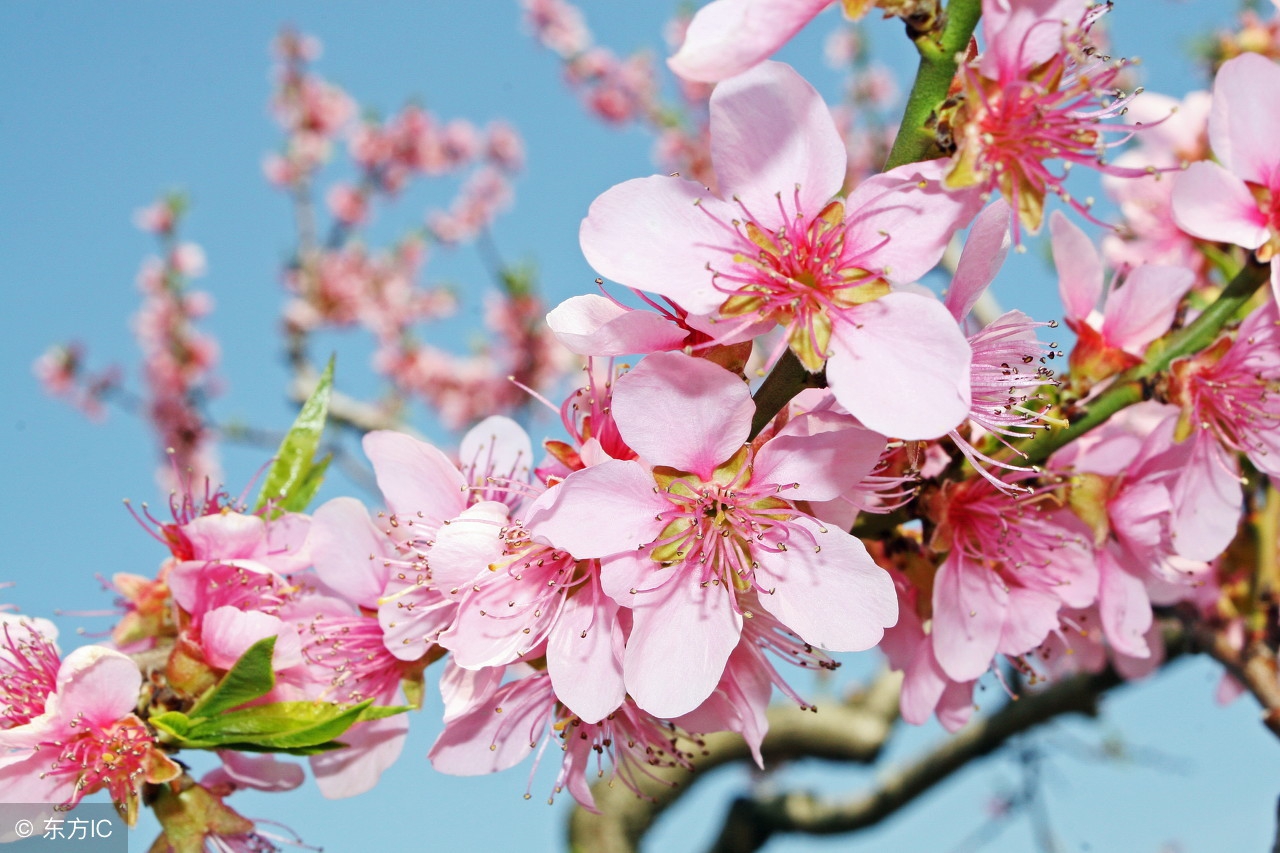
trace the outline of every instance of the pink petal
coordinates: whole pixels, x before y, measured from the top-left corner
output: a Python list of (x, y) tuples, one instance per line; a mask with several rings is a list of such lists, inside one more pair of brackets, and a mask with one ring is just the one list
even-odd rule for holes
[(1192, 453), (1182, 473), (1173, 486), (1174, 518), (1170, 527), (1173, 546), (1179, 555), (1196, 561), (1210, 561), (1224, 551), (1236, 534), (1242, 510), (1243, 496), (1236, 460), (1224, 451), (1214, 437), (1206, 431), (1198, 431), (1193, 438)]
[(1224, 167), (1240, 179), (1267, 187), (1276, 187), (1280, 174), (1280, 155), (1275, 146), (1275, 141), (1280, 138), (1280, 117), (1275, 106), (1280, 103), (1280, 66), (1264, 56), (1254, 53), (1244, 53), (1222, 64), (1217, 74), (1209, 123), (1210, 139), (1214, 154)]
[(277, 638), (272, 658), (272, 666), (277, 671), (302, 664), (301, 646), (296, 629), (279, 618), (259, 611), (243, 611), (233, 606), (222, 606), (208, 612), (203, 620), (201, 641), (203, 653), (210, 664), (219, 669), (230, 669), (243, 654), (256, 642), (272, 636)]
[[(50, 757), (47, 751), (31, 750), (0, 756), (0, 803), (22, 803), (26, 804), (47, 803), (62, 804), (75, 794), (76, 774), (48, 774)], [(57, 818), (57, 814), (49, 814), (49, 818)], [(21, 817), (28, 817), (25, 810)], [(7, 826), (5, 832), (11, 832)]]
[(970, 347), (948, 310), (938, 300), (911, 293), (893, 293), (844, 313), (833, 330), (827, 376), (833, 394), (844, 407), (870, 429), (883, 435), (911, 440), (939, 438), (964, 420), (970, 408)]
[(767, 710), (773, 689), (771, 666), (750, 640), (742, 640), (731, 655), (722, 678), (716, 690), (695, 710), (674, 720), (677, 725), (691, 732), (735, 731), (742, 735), (750, 748), (757, 767), (765, 768), (760, 748), (768, 729)]
[[(305, 773), (298, 764), (278, 760), (274, 755), (254, 755), (228, 750), (219, 750), (217, 754), (223, 765), (212, 772), (222, 772), (235, 786), (275, 792), (291, 790), (300, 786), (305, 780)], [(201, 780), (207, 785), (208, 776)]]
[(1003, 199), (997, 199), (977, 216), (969, 232), (944, 303), (957, 322), (961, 323), (1001, 268), (1011, 244), (1010, 227), (1011, 209)]
[(460, 443), (459, 454), (461, 473), (468, 482), (481, 488), (500, 489), (509, 485), (528, 483), (534, 461), (530, 438), (523, 428), (509, 417), (494, 415), (484, 419), (467, 432)]
[(711, 314), (724, 302), (725, 296), (714, 288), (708, 265), (732, 258), (732, 249), (725, 249), (738, 241), (725, 224), (742, 213), (694, 182), (664, 175), (630, 180), (612, 187), (593, 201), (580, 228), (580, 246), (587, 261), (601, 276), (631, 287), (667, 296), (695, 314)]
[(132, 659), (117, 651), (100, 646), (91, 645), (75, 649), (62, 660), (57, 676), (58, 713), (61, 718), (68, 721), (82, 715), (87, 723), (97, 726), (110, 726), (136, 709), (143, 677), (137, 665)]
[(500, 686), (506, 667), (498, 667), (479, 670), (469, 670), (458, 666), (450, 660), (446, 660), (439, 684), (444, 710), (443, 721), (448, 723), (470, 711), (489, 699)]
[(941, 259), (952, 236), (971, 221), (982, 207), (981, 193), (974, 191), (947, 191), (940, 181), (948, 162), (938, 159), (908, 164), (869, 178), (853, 191), (846, 202), (847, 252), (846, 262), (852, 261), (868, 270), (882, 270), (891, 281), (904, 283), (915, 281), (931, 270)]
[(266, 523), (261, 517), (237, 513), (217, 514), (199, 516), (181, 527), (182, 532), (189, 540), (194, 558), (222, 560), (256, 556), (266, 537)]
[(1059, 211), (1050, 213), (1050, 228), (1054, 262), (1059, 278), (1059, 291), (1066, 317), (1070, 320), (1079, 323), (1085, 322), (1096, 308), (1102, 292), (1103, 282), (1103, 270), (1102, 261), (1092, 242), (1084, 232)]
[(383, 558), (387, 538), (373, 523), (364, 505), (354, 498), (339, 497), (325, 503), (313, 513), (309, 539), (316, 572), (325, 583), (349, 601), (361, 607), (376, 609), (390, 570)]
[(596, 723), (620, 707), (626, 694), (623, 678), (622, 657), (624, 641), (616, 604), (596, 588), (572, 596), (565, 602), (555, 626), (549, 634), (547, 648), (547, 669), (559, 701), (586, 723)]
[(886, 571), (875, 564), (860, 541), (842, 530), (824, 527), (809, 518), (799, 517), (794, 523), (804, 528), (814, 538), (812, 542), (801, 535), (789, 536), (785, 552), (774, 553), (761, 549), (755, 555), (759, 565), (756, 575), (760, 585), (772, 593), (759, 596), (762, 606), (808, 643), (832, 651), (862, 651), (879, 643), (886, 628), (895, 624), (898, 617), (898, 601), (892, 580)]
[(402, 752), (408, 729), (408, 718), (403, 714), (391, 717), (358, 723), (340, 737), (346, 748), (314, 755), (308, 758), (321, 795), (328, 799), (346, 798), (367, 792), (377, 784), (383, 772), (393, 764)]
[(717, 82), (741, 73), (767, 58), (833, 0), (716, 0), (698, 10), (688, 27), (683, 45), (667, 62), (671, 70), (688, 81)]
[(943, 563), (934, 579), (933, 602), (933, 647), (941, 668), (950, 677), (959, 681), (975, 680), (987, 671), (996, 652), (1007, 616), (1009, 601), (1008, 592), (998, 574), (982, 566), (967, 563), (953, 553)]
[(599, 295), (583, 294), (566, 300), (546, 315), (547, 324), (560, 342), (570, 351), (580, 355), (612, 357), (677, 349), (682, 347), (689, 333), (672, 320), (650, 311), (629, 309)]
[(1263, 244), (1268, 236), (1266, 217), (1259, 209), (1257, 202), (1241, 179), (1215, 163), (1201, 160), (1175, 177), (1172, 193), (1173, 216), (1178, 227), (1189, 234), (1207, 240), (1231, 243), (1247, 249), (1254, 249)]
[(530, 508), (525, 524), (535, 536), (584, 560), (634, 550), (654, 540), (665, 524), (654, 517), (667, 506), (667, 501), (654, 494), (655, 484), (651, 474), (642, 464), (632, 461), (610, 460), (571, 474), (560, 484), (549, 489)]
[(1059, 624), (1058, 616), (1062, 603), (1058, 597), (1042, 591), (1023, 587), (1012, 587), (1009, 591), (1007, 617), (1001, 633), (998, 651), (1003, 654), (1015, 656), (1029, 652), (1041, 644), (1051, 631), (1055, 630)]
[(748, 386), (738, 376), (711, 362), (677, 353), (654, 353), (643, 359), (639, 365), (616, 381), (612, 399), (612, 412), (620, 433), (629, 446), (649, 464), (669, 466), (708, 479), (716, 467), (731, 458), (747, 440), (754, 409)]
[(975, 710), (972, 698), (974, 686), (974, 682), (949, 682), (940, 698), (936, 710), (937, 719), (946, 731), (954, 733), (965, 726)]
[(390, 510), (421, 525), (426, 532), (433, 532), (444, 521), (459, 514), (467, 504), (467, 485), (462, 475), (445, 454), (433, 446), (410, 436), (392, 431), (375, 431), (365, 434), (362, 443), (366, 454), (372, 462), (380, 489)]
[[(738, 200), (760, 226), (778, 228), (785, 225), (776, 196), (779, 192), (789, 211), (792, 204), (809, 216), (815, 216), (842, 187), (849, 160), (845, 146), (825, 101), (790, 65), (768, 61), (717, 86), (710, 100), (711, 155), (722, 197)], [(773, 1), (769, 6), (787, 6)]]
[(1062, 49), (1064, 24), (1072, 28), (1079, 25), (1088, 0), (983, 0), (982, 31), (986, 45), (981, 60), (981, 73), (991, 79), (1006, 79), (1043, 62)]
[(720, 584), (703, 586), (687, 577), (674, 577), (661, 589), (631, 595), (634, 622), (624, 655), (624, 676), (627, 690), (639, 707), (659, 717), (670, 718), (690, 712), (710, 696), (722, 676), (729, 656), (738, 642), (743, 619), (732, 606), (732, 592)]
[(1099, 593), (1099, 611), (1104, 632), (1110, 645), (1120, 653), (1135, 657), (1147, 657), (1150, 652), (1144, 635), (1151, 626), (1153, 617), (1151, 603), (1142, 580), (1124, 570), (1116, 561), (1110, 549), (1105, 549), (1098, 554), (1098, 561), (1101, 571), (1101, 581)]
[(1106, 343), (1138, 356), (1142, 355), (1149, 344), (1167, 332), (1171, 326), (1182, 297), (1195, 282), (1196, 276), (1191, 270), (1179, 267), (1151, 264), (1146, 264), (1135, 269), (1126, 279), (1123, 286), (1113, 290), (1108, 296), (1104, 308), (1104, 319), (1101, 331)]
[(469, 586), (475, 577), (483, 573), (502, 556), (505, 547), (504, 530), (510, 520), (507, 505), (494, 501), (483, 501), (467, 509), (458, 517), (441, 526), (429, 554), (433, 582), (442, 593), (452, 594), (456, 588)]
[(887, 442), (883, 436), (861, 427), (852, 418), (826, 413), (811, 413), (794, 418), (756, 453), (752, 478), (755, 483), (797, 484), (798, 488), (786, 490), (786, 498), (792, 500), (825, 501), (835, 499), (861, 482), (876, 466)]
[(533, 676), (503, 686), (491, 697), (471, 710), (447, 722), (443, 731), (427, 755), (435, 769), (452, 775), (471, 776), (499, 772), (515, 765), (532, 753), (541, 738), (553, 709), (554, 697), (546, 676)]

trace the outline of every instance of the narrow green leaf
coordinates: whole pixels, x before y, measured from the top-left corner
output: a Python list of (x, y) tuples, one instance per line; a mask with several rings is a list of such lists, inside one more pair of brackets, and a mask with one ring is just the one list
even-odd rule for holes
[(302, 512), (306, 510), (323, 482), (328, 467), (333, 457), (333, 453), (326, 453), (323, 457), (315, 461), (289, 497), (280, 504), (281, 509), (293, 512)]
[(271, 636), (254, 643), (236, 662), (228, 673), (190, 710), (190, 717), (195, 718), (213, 717), (235, 707), (263, 696), (274, 687), (275, 681), (272, 661), (276, 636)]
[(348, 744), (333, 740), (306, 747), (283, 748), (262, 746), (257, 744), (233, 742), (221, 745), (219, 749), (235, 750), (240, 752), (271, 753), (298, 756), (308, 756), (346, 748)]
[(302, 407), (297, 418), (278, 449), (276, 458), (266, 477), (256, 505), (257, 510), (263, 508), (271, 500), (280, 511), (303, 511), (317, 490), (328, 461), (315, 462), (315, 456), (325, 423), (332, 386), (334, 359), (331, 357), (313, 392)]
[(312, 747), (333, 740), (352, 726), (373, 703), (371, 699), (353, 706), (344, 706), (323, 702), (285, 702), (268, 704), (222, 714), (214, 718), (202, 720), (192, 725), (185, 738), (189, 745), (203, 748), (239, 743), (253, 744), (273, 750)]
[(395, 706), (382, 706), (370, 705), (361, 714), (359, 718), (359, 722), (388, 718), (414, 709), (414, 706), (409, 705)]

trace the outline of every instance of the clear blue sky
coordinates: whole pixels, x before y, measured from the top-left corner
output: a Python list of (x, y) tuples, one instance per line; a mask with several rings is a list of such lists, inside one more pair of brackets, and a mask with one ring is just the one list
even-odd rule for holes
[[(227, 393), (213, 406), (216, 416), (278, 429), (290, 421), (275, 331), (281, 295), (276, 272), (292, 238), (288, 206), (261, 178), (260, 160), (278, 139), (267, 112), (270, 39), (286, 21), (322, 39), (326, 50), (318, 69), (366, 105), (387, 113), (415, 96), (441, 116), (510, 120), (526, 138), (529, 167), (517, 186), (517, 207), (496, 226), (496, 241), (509, 258), (536, 258), (551, 301), (590, 289), (593, 276), (577, 248), (577, 224), (590, 201), (610, 184), (653, 172), (645, 133), (608, 129), (589, 119), (560, 82), (558, 62), (524, 35), (512, 1), (345, 4), (224, 2), (215, 6), (54, 2), (0, 5), (0, 375), (1, 493), (0, 577), (18, 582), (5, 597), (32, 615), (108, 606), (93, 574), (154, 573), (162, 554), (119, 505), (122, 497), (158, 502), (151, 438), (137, 421), (116, 412), (100, 426), (44, 395), (31, 375), (30, 362), (50, 343), (76, 337), (88, 344), (92, 363), (137, 363), (127, 324), (138, 303), (133, 278), (151, 243), (130, 224), (131, 213), (165, 189), (184, 187), (195, 202), (185, 233), (208, 252), (215, 312), (206, 325), (221, 341)], [(1047, 784), (1050, 812), (1067, 851), (1152, 851), (1177, 840), (1188, 853), (1265, 848), (1273, 831), (1280, 748), (1259, 726), (1251, 699), (1222, 710), (1212, 704), (1216, 671), (1195, 661), (1115, 696), (1099, 726), (1067, 725), (1038, 742), (1055, 744)], [(424, 756), (439, 727), (435, 703), (415, 718), (406, 754), (375, 792), (348, 801), (324, 802), (311, 786), (286, 795), (238, 795), (231, 803), (249, 816), (278, 820), (325, 849), (558, 850), (569, 797), (550, 809), (542, 801), (552, 779), (540, 773), (530, 803), (522, 799), (527, 768), (483, 779), (454, 779), (434, 773)], [(1014, 763), (998, 757), (966, 772), (884, 828), (858, 836), (856, 847), (867, 852), (952, 850), (983, 822), (986, 801), (1017, 778)], [(1191, 35), (1234, 3), (1119, 0), (1112, 22), (1117, 54), (1142, 55), (1145, 85), (1176, 95), (1200, 83), (1183, 58)], [(745, 772), (727, 771), (709, 780), (654, 831), (652, 850), (705, 848), (731, 795), (749, 783)], [(668, 4), (595, 1), (584, 5), (598, 41), (622, 53), (647, 44), (659, 52)], [(996, 286), (1002, 302), (1048, 319), (1058, 312), (1037, 244), (1013, 260)], [(1089, 762), (1063, 746), (1065, 733), (1094, 744), (1104, 732), (1170, 757), (1158, 766)], [(828, 12), (783, 53), (832, 98), (839, 78), (821, 64), (821, 40), (839, 19)], [(869, 783), (868, 771), (800, 766), (782, 777), (835, 794)], [(475, 305), (487, 284), (472, 252), (433, 260), (427, 274), (465, 284)], [(227, 447), (223, 458), (232, 492), (252, 477), (267, 453)], [(902, 63), (905, 42), (896, 24), (871, 23), (876, 55)], [(418, 220), (424, 199), (414, 196), (378, 218), (383, 238)], [(355, 345), (339, 356), (339, 383), (360, 391), (367, 350)], [(1016, 820), (984, 850), (1011, 852), (1032, 848), (1026, 821)], [(886, 757), (900, 760), (941, 736), (936, 726), (908, 732)], [(770, 851), (853, 848), (851, 839), (779, 839)], [(59, 620), (70, 648), (77, 627), (102, 631), (107, 620), (67, 616)], [(468, 330), (450, 326), (439, 333), (461, 347)], [(146, 850), (154, 828), (139, 832), (130, 849)], [(351, 491), (336, 480), (321, 497)]]

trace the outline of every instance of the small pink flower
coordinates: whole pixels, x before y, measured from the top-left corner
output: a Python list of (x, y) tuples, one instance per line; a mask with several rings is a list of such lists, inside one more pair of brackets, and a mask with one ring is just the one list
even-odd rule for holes
[(1270, 262), (1272, 294), (1280, 298), (1280, 154), (1272, 143), (1280, 132), (1280, 66), (1259, 54), (1246, 53), (1223, 64), (1215, 81), (1213, 103), (1209, 121), (1209, 136), (1220, 165), (1207, 160), (1195, 163), (1177, 178), (1173, 191), (1173, 215), (1179, 226), (1190, 234), (1208, 240), (1231, 243), (1253, 251), (1260, 262)]
[(85, 796), (105, 788), (131, 825), (135, 820), (143, 783), (169, 781), (182, 770), (159, 749), (150, 729), (134, 714), (143, 678), (136, 664), (123, 654), (100, 646), (83, 646), (61, 660), (51, 642), (29, 621), (6, 622), (0, 648), (0, 702), (4, 709), (0, 724), (0, 800), (11, 802), (43, 802), (74, 806)]
[(755, 589), (760, 605), (806, 642), (828, 649), (859, 650), (873, 646), (896, 617), (896, 602), (886, 575), (869, 558), (860, 542), (840, 529), (825, 526), (799, 509), (794, 501), (832, 500), (860, 481), (871, 465), (852, 447), (867, 434), (846, 417), (830, 424), (815, 416), (799, 417), (757, 449), (745, 444), (753, 409), (747, 386), (734, 375), (709, 362), (674, 353), (656, 353), (618, 380), (611, 405), (623, 439), (647, 462), (610, 460), (576, 471), (534, 503), (528, 519), (549, 542), (581, 559), (602, 558), (601, 587), (617, 602), (632, 609), (633, 623), (623, 662), (626, 689), (641, 707), (667, 718), (688, 712), (705, 700), (719, 682), (754, 600), (738, 597)]
[(956, 323), (938, 301), (915, 292), (894, 292), (888, 281), (910, 282), (927, 272), (940, 257), (952, 232), (976, 210), (977, 198), (943, 191), (939, 184), (941, 161), (909, 165), (866, 181), (845, 201), (831, 199), (843, 184), (847, 163), (846, 150), (824, 102), (813, 88), (788, 66), (769, 62), (718, 86), (711, 100), (712, 153), (721, 194), (718, 198), (693, 182), (661, 175), (616, 185), (594, 201), (579, 233), (584, 255), (600, 273), (626, 285), (666, 296), (694, 315), (718, 315), (719, 339), (762, 333), (778, 323), (786, 327), (786, 343), (811, 373), (824, 368), (833, 392), (847, 410), (876, 432), (908, 439), (936, 438), (957, 424), (969, 408), (968, 347)]
[(938, 121), (956, 150), (945, 181), (948, 188), (980, 188), (988, 193), (998, 189), (1017, 213), (1020, 224), (1035, 234), (1042, 224), (1046, 194), (1057, 194), (1087, 217), (1089, 204), (1070, 197), (1062, 187), (1066, 172), (1055, 174), (1044, 164), (1055, 159), (1087, 166), (1112, 175), (1137, 177), (1149, 174), (1147, 169), (1125, 168), (1104, 162), (1105, 152), (1131, 137), (1134, 128), (1107, 124), (1107, 120), (1122, 115), (1130, 97), (1116, 97), (1117, 80), (1126, 63), (1101, 58), (1087, 36), (1088, 29), (1107, 7), (1086, 8), (1087, 0), (1036, 0), (1032, 1), (984, 0), (981, 27), (987, 46), (978, 60), (964, 64), (959, 73), (963, 93)]

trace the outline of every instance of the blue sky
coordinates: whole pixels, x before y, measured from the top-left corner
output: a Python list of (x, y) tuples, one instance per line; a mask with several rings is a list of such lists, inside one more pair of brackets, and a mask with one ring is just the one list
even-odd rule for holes
[[(317, 69), (366, 105), (387, 114), (415, 97), (443, 117), (505, 118), (524, 134), (530, 165), (516, 186), (516, 207), (495, 227), (495, 240), (508, 259), (534, 258), (551, 302), (590, 289), (594, 275), (577, 250), (577, 225), (593, 197), (614, 183), (653, 172), (648, 135), (592, 122), (561, 83), (558, 62), (523, 33), (514, 2), (345, 4), (225, 2), (213, 5), (0, 4), (0, 362), (0, 453), (4, 474), (0, 576), (17, 582), (5, 597), (29, 614), (108, 607), (94, 574), (154, 573), (162, 553), (121, 507), (121, 498), (159, 502), (151, 437), (135, 419), (116, 411), (100, 426), (44, 395), (31, 375), (30, 363), (50, 343), (75, 338), (87, 343), (92, 364), (137, 364), (128, 321), (138, 305), (134, 277), (151, 241), (131, 226), (131, 213), (168, 188), (185, 188), (194, 204), (184, 232), (208, 253), (210, 273), (199, 285), (213, 294), (217, 308), (204, 326), (220, 338), (226, 393), (212, 406), (216, 417), (280, 429), (292, 418), (276, 330), (282, 296), (277, 273), (292, 236), (288, 203), (261, 179), (260, 159), (279, 139), (268, 114), (270, 39), (284, 22), (320, 37), (326, 49)], [(1186, 852), (1264, 848), (1274, 831), (1278, 746), (1258, 724), (1251, 699), (1222, 710), (1213, 704), (1214, 666), (1197, 660), (1114, 696), (1097, 727), (1071, 723), (1038, 740), (1052, 756), (1046, 784), (1049, 808), (1067, 851), (1153, 851), (1176, 840)], [(407, 752), (375, 792), (348, 801), (324, 802), (311, 787), (287, 795), (240, 795), (231, 803), (250, 816), (277, 820), (330, 852), (374, 847), (475, 850), (558, 850), (569, 802), (543, 803), (552, 781), (544, 767), (524, 802), (527, 769), (479, 779), (453, 779), (433, 772), (424, 756), (439, 727), (434, 703), (415, 718)], [(858, 850), (952, 850), (983, 823), (986, 802), (1018, 777), (1015, 763), (998, 757), (964, 773), (885, 827), (858, 836)], [(1201, 83), (1184, 50), (1202, 23), (1222, 19), (1227, 3), (1120, 0), (1111, 18), (1117, 54), (1142, 55), (1144, 84), (1175, 95)], [(752, 781), (743, 770), (713, 776), (654, 830), (652, 849), (700, 849), (711, 839), (730, 797)], [(660, 54), (668, 3), (584, 3), (596, 40), (622, 53), (647, 45)], [(1013, 257), (995, 286), (1002, 302), (1048, 320), (1059, 312), (1040, 248), (1034, 241), (1025, 256)], [(829, 11), (782, 54), (833, 99), (839, 77), (820, 63), (822, 39), (839, 20)], [(473, 251), (435, 256), (426, 273), (461, 284), (472, 306), (489, 286)], [(866, 770), (800, 765), (781, 777), (832, 794), (857, 791), (872, 780)], [(1162, 751), (1169, 760), (1096, 763), (1066, 738), (1096, 744), (1104, 733)], [(425, 202), (448, 197), (428, 190), (380, 212), (375, 237), (387, 238), (418, 221)], [(367, 347), (338, 340), (340, 388), (368, 391)], [(907, 68), (908, 49), (897, 25), (872, 21), (868, 29), (877, 56)], [(225, 448), (228, 488), (238, 492), (268, 456), (259, 449)], [(933, 726), (906, 732), (885, 759), (902, 760), (943, 735)], [(984, 850), (1021, 851), (1032, 846), (1026, 821), (1016, 820)], [(770, 851), (846, 849), (850, 839), (778, 839)], [(105, 619), (68, 615), (60, 618), (66, 648), (76, 644), (75, 629), (104, 630)], [(458, 323), (436, 330), (442, 339), (464, 347), (471, 330)], [(321, 497), (351, 492), (351, 485), (335, 479)], [(152, 830), (142, 829), (130, 849), (146, 850)], [(853, 658), (846, 670), (865, 673), (871, 664)]]

